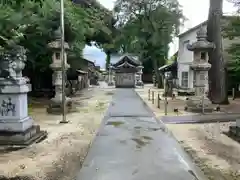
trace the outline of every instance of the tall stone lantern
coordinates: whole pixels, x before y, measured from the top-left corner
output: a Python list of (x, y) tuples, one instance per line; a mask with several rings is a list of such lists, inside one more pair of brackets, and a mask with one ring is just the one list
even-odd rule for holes
[(213, 110), (211, 102), (206, 95), (206, 90), (208, 86), (208, 72), (212, 65), (208, 63), (208, 52), (214, 49), (214, 47), (215, 47), (213, 43), (207, 41), (207, 35), (206, 31), (202, 26), (199, 31), (197, 33), (197, 41), (191, 44), (188, 44), (187, 48), (189, 51), (193, 51), (193, 55), (194, 59), (192, 64), (190, 66), (194, 73), (195, 78), (194, 87), (195, 91), (195, 95), (187, 100), (186, 103), (187, 107), (185, 108), (189, 111), (196, 112), (200, 112), (204, 109), (205, 112), (210, 112)]
[[(62, 113), (63, 108), (62, 105), (62, 71), (61, 52), (61, 32), (59, 27), (54, 33), (54, 35), (55, 41), (50, 42), (48, 45), (48, 46), (52, 51), (52, 62), (50, 65), (50, 67), (53, 71), (53, 75), (52, 80), (53, 78), (53, 84), (55, 88), (55, 96), (52, 98), (48, 108), (47, 107), (47, 112), (50, 113), (57, 114)], [(67, 50), (69, 50), (69, 45), (65, 41), (64, 45), (65, 51), (65, 56), (64, 54), (65, 60), (65, 70), (68, 71), (66, 70), (70, 67), (68, 63), (67, 65)], [(72, 110), (73, 108), (73, 103), (69, 97), (66, 97), (66, 111), (68, 112)]]

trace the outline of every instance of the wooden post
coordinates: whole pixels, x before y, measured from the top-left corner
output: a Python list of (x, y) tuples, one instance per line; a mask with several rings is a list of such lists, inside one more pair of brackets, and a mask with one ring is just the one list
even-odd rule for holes
[(235, 88), (232, 88), (232, 100), (235, 100)]
[(160, 110), (160, 96), (158, 92), (157, 101), (157, 106)]
[(151, 89), (149, 89), (148, 92), (148, 99), (150, 102), (150, 95)]
[(164, 110), (166, 116), (168, 112), (167, 111), (167, 103), (168, 105), (167, 98), (167, 89), (166, 88), (167, 82), (165, 77), (164, 82), (164, 94), (165, 92), (164, 96), (165, 94), (164, 105)]
[(152, 91), (152, 104), (154, 104), (154, 91)]

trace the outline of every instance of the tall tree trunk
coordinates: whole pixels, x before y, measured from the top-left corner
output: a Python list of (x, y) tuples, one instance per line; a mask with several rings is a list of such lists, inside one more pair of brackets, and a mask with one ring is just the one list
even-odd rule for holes
[(216, 47), (213, 51), (209, 52), (209, 62), (212, 66), (210, 70), (209, 71), (209, 97), (213, 104), (228, 104), (228, 95), (226, 79), (227, 79), (227, 75), (225, 66), (225, 62), (223, 56), (222, 40), (221, 29), (221, 22), (222, 12), (223, 0), (210, 0), (209, 14), (208, 18), (207, 31), (208, 41), (212, 42), (214, 43)]
[(111, 59), (111, 55), (110, 51), (106, 51), (106, 61), (105, 65), (106, 71), (109, 67)]

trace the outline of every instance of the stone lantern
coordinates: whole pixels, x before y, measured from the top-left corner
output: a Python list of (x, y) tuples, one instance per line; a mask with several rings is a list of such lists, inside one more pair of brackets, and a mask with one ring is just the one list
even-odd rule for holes
[(1, 60), (0, 65), (1, 69), (0, 70), (1, 74), (0, 75), (0, 145), (16, 146), (20, 147), (24, 147), (38, 141), (43, 138), (47, 136), (46, 132), (40, 130), (40, 126), (34, 124), (33, 118), (29, 117), (28, 110), (28, 97), (27, 93), (31, 91), (31, 86), (28, 78), (22, 77), (22, 70), (24, 69), (26, 61), (25, 49), (22, 47), (17, 45), (11, 49), (0, 56)]
[(189, 51), (193, 51), (193, 58), (194, 58), (193, 62), (190, 66), (191, 68), (194, 72), (195, 80), (194, 85), (195, 93), (194, 97), (189, 98), (186, 102), (187, 107), (185, 108), (189, 111), (196, 112), (200, 112), (204, 109), (205, 112), (210, 112), (213, 110), (211, 102), (206, 95), (206, 90), (208, 86), (208, 72), (212, 65), (208, 63), (208, 52), (214, 49), (215, 48), (214, 44), (209, 42), (206, 40), (207, 36), (207, 34), (205, 30), (201, 27), (199, 31), (197, 33), (197, 41), (193, 43), (188, 45), (187, 47)]
[[(54, 32), (54, 35), (55, 41), (50, 42), (48, 45), (48, 46), (52, 51), (52, 62), (50, 65), (50, 67), (53, 71), (53, 75), (52, 80), (53, 78), (53, 84), (55, 88), (55, 95), (51, 100), (50, 104), (47, 110), (49, 114), (50, 113), (58, 113), (56, 114), (62, 113), (63, 108), (62, 107), (62, 70), (61, 51), (61, 33), (60, 28)], [(65, 97), (66, 101), (66, 111), (68, 112), (72, 110), (73, 108), (73, 103), (69, 97)], [(67, 50), (69, 50), (69, 45), (65, 41), (64, 45), (65, 51), (64, 58), (65, 56), (65, 70), (68, 71), (66, 70), (70, 67), (68, 63), (67, 65)]]
[(142, 75), (143, 74), (142, 69), (145, 67), (141, 66), (138, 66), (137, 68), (138, 72), (136, 74), (136, 85), (139, 86), (143, 86)]

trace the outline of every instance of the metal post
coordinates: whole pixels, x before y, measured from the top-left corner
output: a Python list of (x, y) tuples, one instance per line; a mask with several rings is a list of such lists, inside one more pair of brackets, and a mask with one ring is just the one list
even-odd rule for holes
[(157, 107), (160, 108), (160, 96), (158, 92), (157, 101)]
[(64, 34), (64, 1), (62, 0), (60, 2), (60, 17), (61, 33), (61, 57), (62, 73), (62, 110), (63, 112), (62, 121), (59, 122), (62, 123), (67, 123), (66, 116), (66, 105), (65, 86), (66, 79), (65, 68), (65, 52), (64, 45), (65, 41)]

